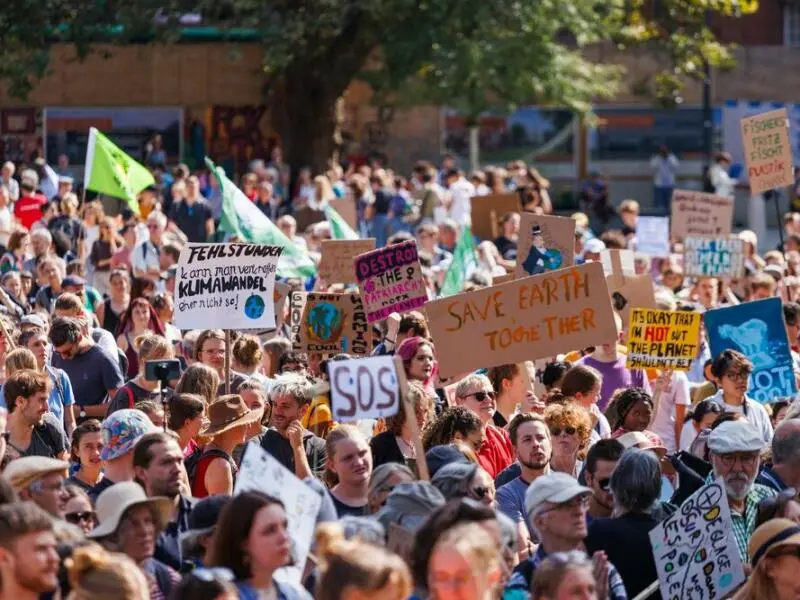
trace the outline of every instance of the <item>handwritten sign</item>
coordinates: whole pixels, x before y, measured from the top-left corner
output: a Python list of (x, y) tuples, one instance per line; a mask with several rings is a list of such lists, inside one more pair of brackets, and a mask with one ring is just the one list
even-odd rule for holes
[(616, 338), (616, 328), (601, 264), (594, 262), (521, 279), (515, 281), (430, 302), (426, 306), (427, 319), (437, 350), (441, 377), (446, 378), (481, 368), (552, 356), (559, 353), (602, 343), (613, 343)]
[(667, 217), (644, 217), (640, 216), (637, 221), (636, 230), (636, 251), (654, 257), (668, 257), (670, 253), (669, 226), (669, 221)]
[(635, 269), (634, 252), (630, 250), (623, 250), (614, 249), (610, 250), (603, 250), (600, 255), (600, 261), (603, 266), (605, 276), (618, 276), (622, 282), (625, 277), (630, 277), (635, 276)]
[(392, 312), (404, 313), (419, 308), (427, 301), (427, 291), (418, 257), (416, 241), (410, 240), (399, 244), (391, 245), (357, 256), (354, 263), (356, 276), (364, 303), (369, 323), (383, 320)]
[(521, 206), (520, 195), (516, 192), (500, 194), (493, 194), (482, 196), (475, 196), (471, 198), (471, 232), (481, 240), (492, 240), (498, 237), (502, 233), (500, 221), (507, 212), (521, 212)]
[(793, 364), (782, 309), (782, 300), (778, 298), (769, 298), (705, 312), (704, 318), (712, 357), (727, 349), (737, 350), (746, 356), (753, 364), (753, 371), (751, 375), (747, 394), (758, 402), (768, 403), (797, 394), (797, 388), (793, 370)]
[(277, 263), (282, 251), (282, 247), (260, 244), (200, 244), (190, 243), (182, 248), (177, 266), (177, 279), (175, 287), (175, 325), (182, 329), (254, 329), (275, 328), (276, 324), (273, 298)]
[(701, 317), (699, 313), (635, 308), (631, 311), (630, 326), (628, 332), (628, 354), (626, 364), (627, 368), (653, 368), (685, 371), (690, 369), (691, 362), (697, 355), (699, 345)]
[(274, 303), (274, 309), (276, 325), (275, 328), (270, 328), (254, 332), (261, 339), (262, 343), (267, 341), (275, 336), (277, 330), (283, 326), (285, 319), (285, 309), (288, 296), (291, 290), (291, 286), (279, 282), (275, 282), (273, 295)]
[(748, 171), (748, 179), (752, 194), (760, 194), (768, 190), (794, 185), (793, 160), (789, 133), (789, 121), (786, 107), (741, 119), (742, 140)]
[(356, 282), (353, 260), (355, 256), (375, 249), (375, 238), (355, 240), (322, 240), (321, 247), (321, 259), (318, 269), (318, 276), (328, 283), (341, 283), (348, 284)]
[(613, 308), (620, 315), (624, 330), (629, 330), (630, 315), (633, 307), (648, 308), (656, 308), (653, 278), (648, 274), (620, 278), (616, 274), (607, 277), (608, 288)]
[(374, 419), (395, 415), (399, 411), (401, 391), (400, 382), (393, 357), (388, 355), (344, 361), (328, 361), (328, 370), (331, 392), (331, 402), (334, 421), (344, 422), (368, 418)]
[(522, 213), (521, 218), (516, 269), (515, 274), (516, 278), (539, 274), (573, 265), (574, 261), (575, 231), (575, 222), (572, 218), (537, 215), (530, 213)]
[(281, 568), (276, 573), (276, 579), (300, 584), (306, 560), (310, 550), (317, 517), (322, 500), (318, 494), (257, 444), (248, 444), (242, 460), (234, 491), (235, 495), (248, 491), (259, 491), (282, 501), (288, 518), (288, 531), (292, 546), (293, 566)]
[(662, 598), (666, 600), (682, 600), (688, 598), (696, 600), (716, 600), (727, 596), (745, 580), (743, 566), (734, 536), (729, 506), (723, 480), (719, 479), (702, 487), (686, 500), (675, 513), (663, 521), (649, 533)]
[(336, 294), (308, 293), (297, 330), (296, 346), (302, 351), (321, 353), (344, 353), (363, 356), (371, 352), (371, 329), (367, 322), (360, 294)]
[(684, 190), (674, 190), (671, 203), (671, 236), (680, 237), (692, 235), (699, 236), (717, 236), (730, 234), (732, 229), (734, 204), (733, 198), (706, 193)]
[(351, 228), (358, 231), (356, 201), (350, 197), (344, 197), (330, 200), (329, 204), (345, 221)]
[(300, 329), (307, 300), (308, 293), (304, 292), (295, 291), (290, 293), (289, 300), (289, 326), (293, 352), (299, 352), (303, 351), (300, 341)]
[(684, 272), (686, 276), (693, 277), (709, 276), (714, 277), (727, 277), (736, 278), (744, 275), (744, 242), (735, 235), (721, 237), (709, 237), (687, 236), (684, 241)]

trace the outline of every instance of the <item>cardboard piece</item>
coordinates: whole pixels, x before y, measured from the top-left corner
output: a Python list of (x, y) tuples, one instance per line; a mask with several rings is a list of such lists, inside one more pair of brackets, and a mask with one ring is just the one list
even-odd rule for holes
[(353, 230), (358, 231), (356, 201), (350, 197), (344, 197), (331, 200), (329, 202), (330, 207), (334, 209), (345, 221)]
[(574, 265), (575, 222), (572, 218), (537, 215), (530, 213), (522, 213), (521, 217), (515, 278), (520, 278)]
[(355, 273), (363, 301), (369, 323), (383, 320), (392, 312), (404, 313), (420, 308), (428, 300), (427, 289), (418, 258), (416, 241), (410, 240), (402, 243), (388, 246), (357, 256), (354, 261)]
[(608, 287), (613, 308), (620, 315), (624, 329), (628, 330), (632, 308), (656, 308), (653, 279), (649, 274), (639, 275), (631, 277), (624, 277), (620, 280), (619, 275), (615, 274), (607, 277)]
[(684, 260), (683, 265), (685, 277), (725, 277), (736, 278), (744, 276), (744, 242), (735, 235), (712, 237), (688, 236), (684, 239)]
[(302, 322), (308, 294), (305, 292), (296, 291), (289, 294), (289, 319), (290, 339), (293, 351), (298, 352), (304, 351), (299, 341), (300, 327)]
[(686, 371), (690, 369), (692, 360), (696, 357), (699, 348), (701, 315), (694, 312), (672, 311), (634, 308), (631, 313), (631, 318), (627, 338), (628, 352), (626, 364), (627, 368), (651, 368)]
[(376, 419), (396, 415), (400, 409), (401, 391), (394, 358), (390, 355), (385, 355), (342, 361), (328, 361), (331, 405), (334, 420), (338, 422), (356, 421), (362, 419)]
[(286, 302), (292, 286), (284, 283), (276, 282), (274, 286), (274, 293), (273, 293), (276, 324), (276, 328), (265, 329), (253, 333), (261, 339), (262, 343), (267, 341), (275, 335), (277, 330), (281, 328), (285, 321), (285, 312)]
[(375, 238), (356, 240), (321, 240), (321, 258), (318, 270), (318, 276), (328, 284), (338, 283), (351, 284), (356, 282), (353, 260), (355, 256), (375, 249)]
[(204, 244), (188, 243), (181, 251), (177, 265), (177, 278), (175, 286), (175, 325), (182, 329), (267, 329), (276, 327), (273, 297), (277, 264), (283, 249), (279, 246), (260, 244)]
[(704, 320), (708, 336), (711, 355), (716, 356), (726, 349), (733, 349), (747, 356), (753, 364), (747, 395), (757, 401), (767, 403), (795, 395), (797, 391), (792, 359), (783, 314), (781, 298), (769, 298), (705, 312)]
[(692, 235), (703, 236), (718, 236), (730, 234), (732, 230), (734, 205), (733, 198), (700, 192), (685, 190), (674, 190), (671, 203), (671, 237), (680, 237)]
[(723, 480), (720, 478), (702, 487), (684, 501), (680, 508), (650, 531), (649, 535), (662, 598), (691, 598), (699, 600), (718, 600), (729, 596), (745, 579), (743, 566), (734, 534), (730, 510)]
[(634, 252), (630, 250), (621, 250), (614, 249), (610, 250), (603, 250), (600, 255), (600, 259), (606, 276), (616, 276), (620, 285), (624, 282), (624, 278), (635, 276), (635, 269)]
[(297, 328), (297, 345), (301, 351), (323, 353), (344, 353), (360, 356), (367, 356), (372, 349), (371, 338), (372, 328), (368, 325), (360, 294), (340, 294), (308, 293), (300, 322)]
[(637, 218), (636, 235), (636, 251), (654, 257), (664, 258), (670, 256), (669, 219), (666, 217), (645, 217), (641, 216)]
[(492, 285), (494, 286), (498, 285), (512, 281), (516, 278), (514, 273), (506, 273), (508, 274), (497, 276), (492, 277)]
[(326, 220), (325, 212), (313, 209), (307, 206), (293, 211), (292, 215), (295, 219), (297, 223), (297, 230), (298, 234), (303, 234), (309, 226)]
[(601, 263), (588, 263), (517, 280), (500, 285), (461, 294), (430, 302), (426, 306), (427, 319), (437, 351), (440, 377), (445, 378), (482, 368), (546, 357), (576, 349), (616, 341), (616, 328)]
[(520, 195), (515, 192), (502, 194), (493, 194), (482, 196), (473, 196), (471, 200), (471, 228), (473, 235), (482, 240), (495, 240), (501, 233), (500, 219), (508, 212), (521, 212), (522, 209)]
[(748, 180), (752, 194), (760, 194), (765, 191), (793, 185), (794, 179), (792, 150), (789, 135), (789, 121), (787, 109), (783, 108), (740, 119), (744, 153), (748, 169)]

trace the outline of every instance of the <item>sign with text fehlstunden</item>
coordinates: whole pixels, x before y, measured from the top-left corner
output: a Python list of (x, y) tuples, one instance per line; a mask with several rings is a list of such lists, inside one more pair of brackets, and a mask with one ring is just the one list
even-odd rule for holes
[(440, 377), (446, 378), (477, 369), (553, 356), (559, 353), (603, 343), (614, 343), (617, 333), (607, 286), (601, 263), (592, 262), (510, 282), (429, 302), (424, 309), (437, 351)]
[(734, 203), (732, 198), (694, 191), (676, 189), (673, 193), (671, 204), (671, 237), (681, 237), (690, 235), (705, 236), (716, 236), (730, 234), (732, 229)]
[(672, 370), (690, 370), (691, 362), (697, 355), (699, 344), (701, 315), (695, 312), (673, 311), (634, 308), (631, 312), (630, 325), (628, 332), (628, 352), (626, 366), (630, 368), (652, 368)]
[(789, 122), (786, 107), (741, 119), (742, 140), (747, 164), (750, 189), (753, 194), (760, 194), (768, 190), (794, 185), (793, 160), (789, 132)]

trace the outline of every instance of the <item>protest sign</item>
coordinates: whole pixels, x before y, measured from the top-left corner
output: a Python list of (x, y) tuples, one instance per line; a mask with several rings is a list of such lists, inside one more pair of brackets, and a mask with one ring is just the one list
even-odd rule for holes
[(745, 579), (744, 571), (734, 534), (725, 485), (721, 477), (703, 486), (688, 498), (679, 509), (650, 531), (649, 535), (662, 598), (671, 599), (717, 600), (729, 596)]
[(636, 251), (654, 257), (668, 257), (670, 253), (669, 224), (669, 219), (666, 217), (645, 217), (641, 216), (637, 218), (636, 231)]
[(292, 214), (296, 221), (297, 227), (297, 232), (301, 233), (305, 233), (308, 227), (315, 224), (327, 220), (324, 211), (315, 209), (305, 205), (304, 207), (294, 210)]
[(699, 345), (701, 317), (699, 313), (635, 308), (631, 311), (630, 325), (628, 332), (628, 353), (626, 365), (629, 368), (651, 368), (686, 371), (690, 369), (691, 362), (697, 355)]
[(289, 581), (299, 585), (306, 560), (310, 550), (317, 517), (322, 500), (319, 494), (288, 470), (276, 459), (257, 444), (248, 444), (244, 454), (236, 481), (234, 494), (237, 495), (245, 491), (258, 491), (280, 500), (283, 504), (288, 520), (288, 532), (292, 545), (293, 565), (278, 570), (274, 576), (280, 581)]
[(308, 295), (306, 292), (295, 291), (290, 293), (289, 300), (289, 319), (290, 339), (294, 351), (298, 352), (304, 350), (300, 344), (300, 330)]
[(732, 229), (734, 205), (733, 198), (706, 193), (684, 190), (674, 190), (671, 203), (671, 237), (681, 237), (690, 235), (705, 236), (717, 236), (730, 234)]
[(492, 285), (499, 285), (511, 281), (515, 279), (514, 273), (508, 273), (506, 274), (492, 277)]
[(392, 312), (404, 313), (419, 308), (428, 300), (427, 291), (418, 257), (416, 241), (410, 240), (402, 243), (391, 245), (357, 256), (354, 262), (356, 278), (358, 282), (367, 316), (367, 321), (371, 323), (385, 319)]
[(736, 234), (720, 237), (687, 236), (684, 240), (684, 274), (688, 277), (701, 277), (705, 276), (738, 278), (744, 275), (744, 243)]
[(538, 215), (531, 213), (522, 213), (521, 217), (515, 277), (520, 278), (574, 265), (575, 227), (575, 222), (572, 218)]
[(352, 197), (343, 197), (345, 198), (340, 198), (329, 200), (329, 204), (345, 221), (350, 227), (356, 231), (358, 231), (356, 202)]
[(632, 308), (656, 308), (653, 279), (649, 274), (630, 276), (620, 276), (616, 274), (606, 277), (612, 305), (614, 309), (620, 316), (625, 330), (629, 328), (630, 315)]
[(276, 325), (275, 328), (270, 328), (254, 332), (261, 339), (262, 343), (267, 341), (275, 336), (276, 331), (281, 328), (284, 323), (285, 317), (285, 307), (291, 287), (287, 284), (276, 282), (274, 286), (273, 298), (274, 300), (274, 309)]
[(559, 353), (602, 343), (613, 343), (616, 338), (616, 329), (601, 264), (595, 262), (554, 271), (430, 302), (425, 307), (428, 322), (437, 350), (440, 377), (445, 378), (482, 368), (552, 356)]
[(705, 312), (704, 320), (708, 335), (711, 355), (716, 356), (726, 349), (737, 350), (746, 356), (753, 364), (747, 395), (760, 402), (767, 403), (791, 396), (797, 393), (796, 383), (793, 371), (793, 364), (782, 309), (782, 302), (780, 298), (769, 298)]
[(748, 180), (752, 194), (760, 194), (768, 190), (794, 185), (793, 159), (789, 133), (789, 121), (786, 107), (775, 110), (744, 118), (740, 121), (743, 145), (748, 171)]
[[(296, 347), (305, 352), (328, 353), (344, 353), (363, 356), (371, 352), (371, 329), (367, 322), (360, 294), (341, 294), (307, 293), (305, 303), (297, 329)], [(297, 303), (298, 308), (300, 303), (298, 298)], [(292, 318), (295, 310), (293, 306)]]
[(342, 361), (328, 361), (328, 367), (333, 417), (335, 421), (344, 422), (369, 418), (374, 419), (396, 415), (400, 408), (401, 394), (400, 381), (392, 355), (385, 355)]
[(175, 286), (175, 325), (182, 329), (260, 329), (276, 327), (273, 296), (277, 263), (282, 251), (282, 247), (262, 244), (200, 244), (190, 243), (182, 248), (177, 266), (177, 280)]
[(500, 221), (507, 212), (521, 212), (521, 204), (520, 195), (516, 192), (501, 194), (491, 194), (483, 196), (472, 196), (471, 201), (471, 229), (473, 234), (481, 240), (495, 240), (502, 232)]
[(624, 282), (624, 278), (635, 276), (634, 252), (630, 250), (621, 250), (613, 249), (611, 250), (603, 250), (600, 255), (600, 260), (606, 276), (616, 276), (619, 280), (620, 284)]
[(321, 240), (321, 258), (318, 270), (318, 276), (328, 284), (335, 283), (351, 284), (356, 282), (353, 259), (358, 255), (375, 249), (375, 238), (355, 240)]

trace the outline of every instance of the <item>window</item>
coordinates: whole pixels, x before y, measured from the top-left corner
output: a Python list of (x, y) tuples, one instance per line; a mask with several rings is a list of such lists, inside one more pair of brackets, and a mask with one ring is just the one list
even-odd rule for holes
[(800, 4), (792, 3), (787, 3), (784, 7), (784, 25), (783, 29), (784, 33), (784, 45), (789, 46), (800, 46)]

